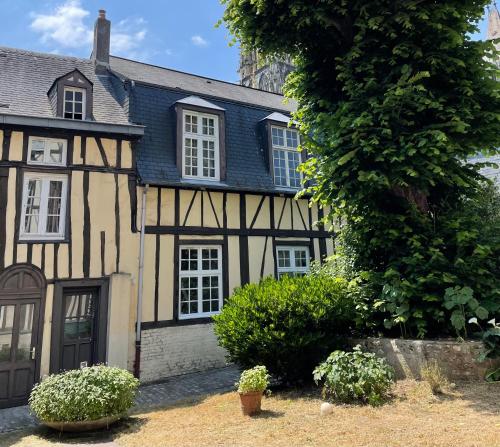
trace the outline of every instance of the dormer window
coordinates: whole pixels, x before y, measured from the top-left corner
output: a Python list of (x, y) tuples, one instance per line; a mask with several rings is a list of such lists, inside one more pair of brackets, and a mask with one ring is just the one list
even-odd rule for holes
[(85, 111), (86, 91), (80, 88), (66, 87), (64, 89), (64, 118), (78, 120), (85, 120)]
[(93, 84), (77, 69), (76, 69), (60, 77), (55, 80), (48, 92), (49, 100), (53, 111), (56, 116), (67, 119), (76, 120), (92, 120), (93, 96)]
[(197, 113), (190, 111), (184, 111), (184, 118), (183, 165), (183, 176), (189, 178), (198, 178), (214, 180), (219, 180), (219, 151), (218, 118), (216, 115)]
[(273, 167), (275, 184), (282, 187), (301, 188), (301, 176), (298, 170), (300, 162), (300, 154), (297, 149), (298, 148), (299, 138), (297, 130), (275, 126), (271, 126), (271, 136), (273, 160)]
[(225, 179), (225, 132), (224, 128), (225, 116), (224, 109), (199, 97), (191, 96), (176, 102), (177, 122), (177, 165), (182, 178), (192, 180), (220, 181)]

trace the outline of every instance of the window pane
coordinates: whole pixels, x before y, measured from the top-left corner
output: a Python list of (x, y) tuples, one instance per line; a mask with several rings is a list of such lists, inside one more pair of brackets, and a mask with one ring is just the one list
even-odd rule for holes
[(293, 148), (297, 148), (298, 146), (298, 139), (297, 132), (293, 130), (286, 130), (287, 144), (288, 147)]
[(280, 128), (273, 127), (272, 130), (272, 142), (273, 146), (283, 146), (285, 145), (284, 134), (284, 129)]
[(75, 92), (74, 93), (74, 97), (75, 101), (80, 102), (84, 101), (83, 100), (83, 95), (81, 91), (77, 91)]
[(288, 250), (278, 250), (278, 267), (281, 268), (288, 268), (291, 266), (290, 257), (290, 251)]
[(274, 170), (275, 184), (279, 186), (287, 186), (286, 171), (286, 158), (285, 151), (281, 150), (274, 150), (273, 152), (274, 158), (273, 162), (274, 166)]
[(295, 266), (298, 268), (306, 268), (307, 266), (307, 257), (306, 250), (295, 250)]
[(289, 186), (297, 188), (300, 187), (300, 173), (298, 172), (299, 160), (299, 152), (294, 152), (288, 151), (288, 165), (290, 182)]
[(73, 91), (69, 90), (65, 90), (65, 100), (68, 101), (72, 101), (73, 99)]
[(33, 140), (32, 143), (30, 160), (32, 161), (39, 162), (43, 162), (45, 145), (45, 141), (43, 140)]
[(6, 361), (10, 360), (11, 347), (12, 339), (12, 334), (14, 318), (15, 306), (13, 305), (2, 305), (0, 308), (0, 361)]
[(62, 187), (62, 181), (50, 181), (49, 186), (49, 192), (47, 208), (47, 218), (46, 233), (59, 233), (59, 227), (61, 207)]
[(20, 306), (19, 332), (19, 336), (16, 353), (16, 360), (29, 360), (31, 357), (31, 346), (32, 334), (33, 320), (34, 304), (24, 304)]
[(73, 112), (73, 103), (69, 101), (66, 101), (65, 104), (65, 109), (66, 113), (70, 113)]
[(26, 207), (25, 214), (24, 231), (27, 233), (37, 233), (38, 231), (39, 216), (40, 212), (41, 190), (41, 180), (37, 180), (33, 179), (28, 182), (26, 194)]
[(48, 144), (49, 150), (49, 160), (50, 162), (59, 163), (62, 161), (63, 147), (63, 143), (61, 142), (51, 142)]

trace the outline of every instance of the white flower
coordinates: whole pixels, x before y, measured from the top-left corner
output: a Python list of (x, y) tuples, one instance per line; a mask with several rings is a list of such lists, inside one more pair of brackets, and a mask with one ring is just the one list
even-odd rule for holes
[(478, 322), (477, 323), (477, 318), (475, 317), (471, 318), (470, 318), (468, 322), (468, 323), (473, 324), (471, 323), (477, 324)]

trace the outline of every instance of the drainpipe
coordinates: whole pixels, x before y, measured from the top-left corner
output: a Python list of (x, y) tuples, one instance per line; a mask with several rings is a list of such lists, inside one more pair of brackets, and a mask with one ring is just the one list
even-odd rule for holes
[(143, 189), (141, 211), (140, 247), (139, 262), (138, 284), (137, 309), (136, 335), (135, 346), (135, 351), (134, 374), (136, 378), (140, 378), (141, 338), (142, 309), (143, 287), (144, 257), (144, 243), (145, 231), (146, 209), (146, 198), (149, 187), (147, 183)]

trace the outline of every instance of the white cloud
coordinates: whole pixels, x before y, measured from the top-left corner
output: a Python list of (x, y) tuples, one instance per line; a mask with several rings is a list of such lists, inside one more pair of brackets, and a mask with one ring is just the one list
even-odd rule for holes
[(199, 35), (195, 35), (191, 37), (191, 41), (195, 46), (204, 47), (208, 46), (209, 42)]
[(92, 42), (93, 37), (91, 29), (85, 25), (84, 20), (89, 14), (89, 11), (83, 9), (79, 0), (68, 0), (56, 8), (51, 14), (41, 14), (31, 13), (33, 20), (30, 25), (33, 30), (41, 34), (41, 41), (44, 43), (57, 44), (63, 47), (72, 48), (87, 46)]
[[(93, 42), (93, 22), (90, 18), (90, 12), (82, 7), (81, 0), (67, 0), (49, 13), (31, 13), (32, 21), (30, 26), (32, 30), (40, 34), (41, 43), (57, 47), (53, 50), (59, 52), (59, 48), (77, 48), (90, 50)], [(111, 53), (128, 57), (136, 56), (147, 34), (146, 21), (142, 18), (128, 19), (120, 20), (116, 25), (112, 23), (111, 42)]]

